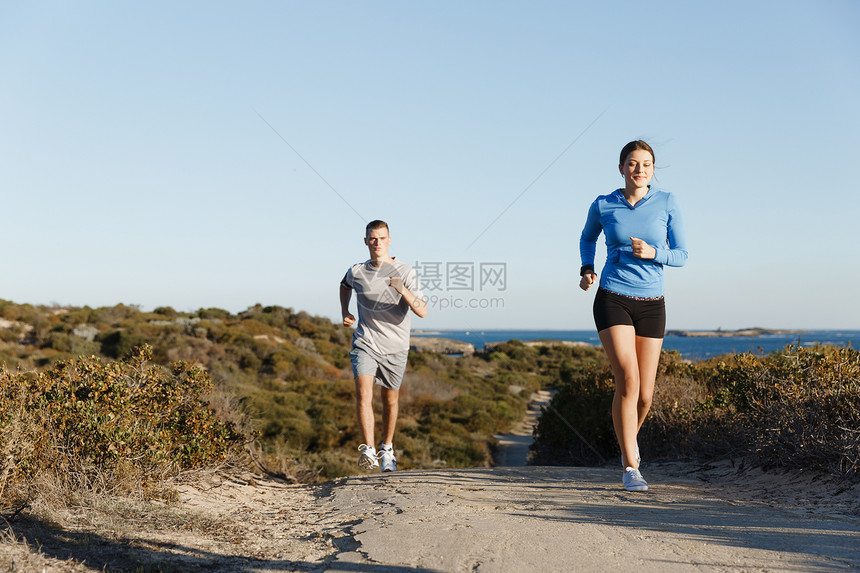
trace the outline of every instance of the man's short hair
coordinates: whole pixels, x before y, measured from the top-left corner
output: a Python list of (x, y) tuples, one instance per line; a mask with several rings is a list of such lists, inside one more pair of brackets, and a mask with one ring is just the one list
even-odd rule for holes
[(367, 224), (366, 229), (366, 237), (371, 231), (379, 229), (384, 228), (390, 232), (390, 230), (386, 222), (379, 220), (374, 220)]

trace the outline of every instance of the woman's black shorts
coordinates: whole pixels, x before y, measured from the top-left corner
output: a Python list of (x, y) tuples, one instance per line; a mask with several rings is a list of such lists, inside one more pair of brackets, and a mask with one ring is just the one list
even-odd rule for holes
[(642, 299), (625, 296), (607, 290), (603, 288), (598, 288), (593, 307), (594, 318), (598, 333), (608, 327), (619, 325), (632, 325), (637, 336), (652, 338), (664, 338), (666, 317), (664, 298), (652, 299)]

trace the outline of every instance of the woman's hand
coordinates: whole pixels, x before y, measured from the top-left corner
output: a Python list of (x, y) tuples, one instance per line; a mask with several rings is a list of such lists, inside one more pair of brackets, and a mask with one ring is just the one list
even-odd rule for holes
[(579, 286), (582, 290), (587, 291), (595, 281), (597, 277), (597, 275), (593, 273), (587, 273), (582, 276)]
[(656, 249), (648, 244), (644, 241), (635, 237), (631, 237), (632, 251), (634, 256), (643, 259), (654, 259), (656, 256)]

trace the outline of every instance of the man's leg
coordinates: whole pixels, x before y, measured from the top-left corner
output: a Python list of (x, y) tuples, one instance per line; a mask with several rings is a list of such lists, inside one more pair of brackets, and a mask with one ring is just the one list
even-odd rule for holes
[(397, 467), (395, 455), (393, 449), (393, 439), (395, 431), (399, 407), (399, 390), (394, 390), (383, 387), (382, 391), (383, 409), (383, 442), (380, 450), (381, 468), (382, 472), (391, 472), (396, 471)]
[(374, 428), (375, 422), (372, 404), (374, 385), (374, 376), (370, 375), (360, 375), (355, 378), (356, 394), (356, 408), (358, 423), (362, 437), (363, 443), (369, 446), (375, 447), (374, 436)]
[(381, 392), (383, 403), (383, 410), (382, 414), (383, 424), (383, 445), (391, 445), (393, 441), (399, 409), (399, 390), (393, 390), (383, 387)]

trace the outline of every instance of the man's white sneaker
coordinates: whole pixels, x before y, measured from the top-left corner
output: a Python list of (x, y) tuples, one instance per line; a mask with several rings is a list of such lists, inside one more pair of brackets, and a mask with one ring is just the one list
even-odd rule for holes
[(384, 472), (396, 471), (396, 460), (393, 448), (387, 448), (383, 446), (380, 451), (381, 467), (381, 471)]
[(358, 463), (361, 468), (370, 470), (379, 467), (378, 455), (374, 447), (362, 444), (357, 448), (361, 453)]
[(623, 476), (623, 483), (627, 491), (636, 492), (641, 492), (648, 491), (648, 485), (639, 471), (639, 470), (631, 467), (627, 467)]

